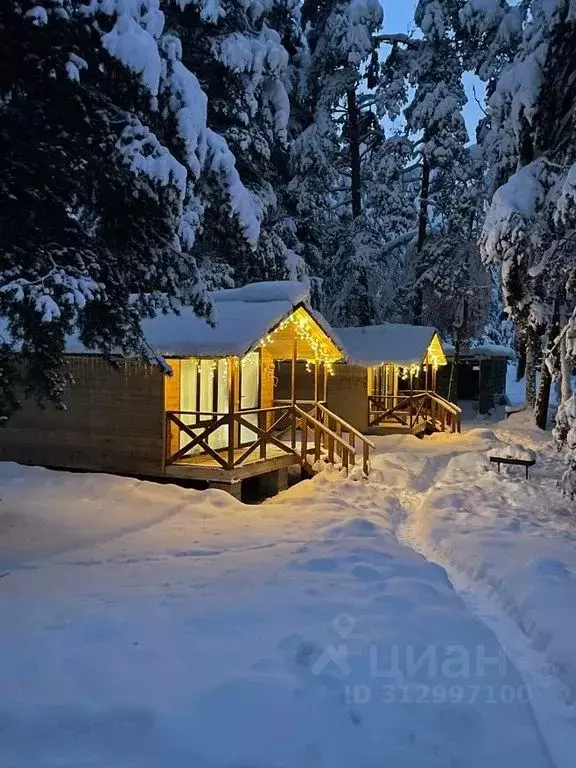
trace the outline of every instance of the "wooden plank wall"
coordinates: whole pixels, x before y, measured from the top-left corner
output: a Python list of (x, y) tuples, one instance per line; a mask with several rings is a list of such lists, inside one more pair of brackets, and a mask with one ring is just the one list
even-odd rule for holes
[(263, 408), (270, 408), (273, 406), (275, 397), (275, 363), (272, 355), (264, 349), (261, 352), (261, 401), (260, 406)]
[(481, 368), (480, 375), (480, 390), (479, 407), (480, 413), (486, 413), (496, 405), (500, 405), (505, 402), (506, 388), (507, 360), (504, 358), (493, 358), (480, 361)]
[[(166, 411), (174, 411), (178, 412), (180, 409), (180, 379), (181, 361), (178, 359), (168, 359), (167, 361), (172, 369), (173, 375), (165, 378), (164, 387), (164, 407)], [(169, 443), (167, 453), (172, 454), (179, 449), (179, 428), (174, 424), (170, 424), (170, 433), (168, 437)]]
[(164, 431), (163, 407), (164, 403), (164, 376), (160, 370), (142, 361), (132, 360), (119, 361), (117, 369), (98, 356), (70, 356), (69, 363), (75, 382), (66, 396), (67, 410), (60, 410), (48, 404), (43, 410), (30, 401), (10, 419), (6, 427), (0, 429), (0, 460), (8, 460), (28, 464), (138, 474), (162, 474)]
[(337, 363), (334, 367), (334, 375), (328, 377), (328, 390), (327, 407), (342, 418), (349, 424), (365, 434), (368, 428), (368, 368), (363, 366), (343, 363)]

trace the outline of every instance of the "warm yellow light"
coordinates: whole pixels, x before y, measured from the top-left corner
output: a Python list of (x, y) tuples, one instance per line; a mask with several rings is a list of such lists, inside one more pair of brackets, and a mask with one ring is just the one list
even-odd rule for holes
[(334, 359), (329, 347), (316, 337), (314, 322), (306, 316), (300, 316), (295, 313), (283, 320), (272, 334), (267, 334), (266, 338), (259, 343), (264, 346), (273, 342), (273, 338), (276, 333), (285, 329), (290, 325), (294, 327), (297, 338), (306, 343), (311, 347), (314, 356), (314, 360), (308, 361), (306, 370), (310, 370), (308, 366), (310, 362), (323, 363), (327, 365), (331, 364)]

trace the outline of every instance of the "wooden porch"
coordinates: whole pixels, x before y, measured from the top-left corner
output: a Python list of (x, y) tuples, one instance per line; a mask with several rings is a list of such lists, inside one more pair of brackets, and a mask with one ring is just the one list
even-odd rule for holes
[[(280, 402), (269, 408), (242, 409), (225, 413), (177, 412), (169, 410), (166, 414), (166, 442), (165, 473), (170, 476), (216, 483), (236, 483), (246, 478), (293, 466), (301, 466), (305, 472), (312, 472), (315, 464), (322, 459), (346, 469), (359, 464), (365, 474), (369, 474), (369, 451), (375, 444), (326, 408), (322, 402), (310, 401)], [(223, 428), (227, 431), (227, 447), (218, 449), (209, 444), (211, 435)]]
[(392, 395), (369, 395), (368, 399), (369, 409), (369, 430), (371, 434), (407, 433), (416, 435), (428, 432), (438, 432), (461, 433), (461, 408), (432, 391), (426, 390), (414, 390)]

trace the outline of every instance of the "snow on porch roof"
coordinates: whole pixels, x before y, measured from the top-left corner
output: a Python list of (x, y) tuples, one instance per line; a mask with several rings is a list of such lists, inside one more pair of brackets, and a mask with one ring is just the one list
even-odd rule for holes
[(379, 325), (360, 327), (336, 328), (336, 333), (343, 344), (348, 361), (355, 364), (371, 366), (383, 363), (393, 363), (401, 366), (405, 366), (422, 362), (430, 344), (436, 334), (434, 327), (387, 323)]
[[(183, 357), (187, 356), (214, 357), (241, 356), (257, 346), (262, 338), (298, 306), (304, 306), (325, 333), (340, 346), (325, 319), (311, 310), (307, 303), (309, 291), (303, 284), (294, 281), (257, 282), (240, 288), (215, 291), (209, 294), (214, 304), (216, 324), (213, 328), (203, 319), (197, 316), (191, 307), (183, 307), (178, 315), (174, 314), (161, 315), (142, 321), (142, 331), (147, 341), (155, 352), (164, 356)], [(92, 351), (85, 349), (76, 337), (68, 340), (66, 351), (70, 353), (83, 353)]]

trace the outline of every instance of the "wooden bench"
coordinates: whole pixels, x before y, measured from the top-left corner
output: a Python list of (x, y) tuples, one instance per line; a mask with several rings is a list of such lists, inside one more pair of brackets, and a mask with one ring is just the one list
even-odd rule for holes
[(534, 466), (537, 460), (533, 459), (521, 459), (508, 457), (490, 456), (490, 462), (497, 463), (498, 467), (498, 472), (500, 472), (500, 465), (502, 464), (517, 465), (525, 467), (526, 475), (527, 480), (529, 476), (529, 467)]
[(505, 405), (505, 418), (507, 419), (513, 414), (519, 413), (526, 410), (526, 405), (519, 405), (515, 406), (509, 405)]

